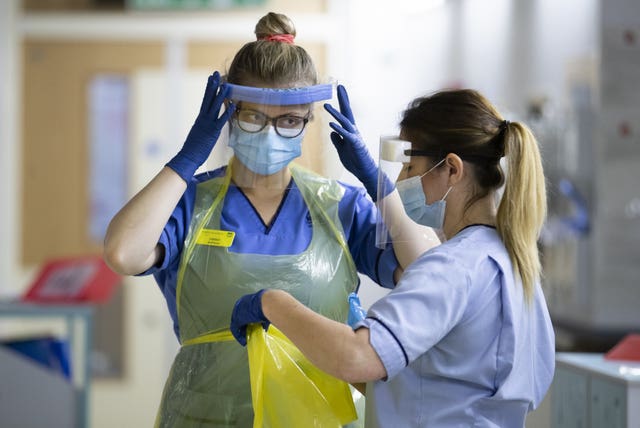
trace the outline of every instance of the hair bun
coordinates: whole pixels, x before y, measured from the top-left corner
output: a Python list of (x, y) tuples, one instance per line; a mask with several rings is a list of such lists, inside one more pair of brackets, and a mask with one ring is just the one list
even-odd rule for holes
[[(286, 15), (272, 12), (270, 12), (261, 18), (256, 25), (255, 30), (256, 40), (283, 41), (286, 43), (292, 43), (296, 35), (296, 30), (294, 24)], [(275, 40), (272, 38), (280, 38), (284, 36), (286, 40)]]

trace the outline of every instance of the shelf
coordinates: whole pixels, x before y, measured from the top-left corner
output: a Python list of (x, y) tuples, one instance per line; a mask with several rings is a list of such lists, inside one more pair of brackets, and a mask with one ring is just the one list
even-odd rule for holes
[[(204, 12), (182, 11), (170, 11), (154, 12), (150, 11), (94, 12), (83, 11), (59, 13), (26, 13), (19, 18), (16, 28), (23, 37), (69, 39), (142, 40), (164, 40), (168, 39), (197, 40), (237, 40), (245, 42), (252, 39), (257, 14), (255, 9), (250, 11), (208, 11)], [(293, 15), (297, 28), (304, 29), (296, 38), (302, 41), (333, 41), (341, 32), (336, 18), (330, 14), (300, 13)], [(265, 12), (261, 10), (258, 14)]]

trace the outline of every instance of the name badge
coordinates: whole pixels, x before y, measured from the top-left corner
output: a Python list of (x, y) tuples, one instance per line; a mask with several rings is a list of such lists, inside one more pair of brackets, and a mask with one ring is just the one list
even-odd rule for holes
[(223, 247), (227, 248), (231, 246), (233, 242), (235, 236), (235, 232), (229, 231), (219, 230), (205, 229), (201, 229), (198, 235), (196, 242), (197, 244), (211, 246)]

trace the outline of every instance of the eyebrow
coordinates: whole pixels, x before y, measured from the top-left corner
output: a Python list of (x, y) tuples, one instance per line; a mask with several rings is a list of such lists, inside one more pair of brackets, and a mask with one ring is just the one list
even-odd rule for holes
[(270, 115), (260, 110), (258, 110), (254, 108), (244, 108), (240, 107), (240, 110), (248, 111), (252, 111), (263, 115), (267, 117), (273, 118), (287, 116), (293, 116), (297, 117), (304, 118), (311, 115), (311, 110), (307, 110), (306, 112), (300, 111), (289, 111), (281, 114), (275, 115)]

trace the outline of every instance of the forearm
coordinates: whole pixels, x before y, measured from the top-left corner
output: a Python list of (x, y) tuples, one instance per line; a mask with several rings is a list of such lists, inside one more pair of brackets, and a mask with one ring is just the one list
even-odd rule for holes
[(165, 167), (115, 215), (108, 227), (104, 243), (104, 255), (106, 263), (115, 271), (124, 275), (134, 275), (145, 271), (156, 263), (158, 256), (156, 245), (164, 227), (186, 188), (186, 183), (171, 168)]
[(396, 189), (384, 198), (384, 221), (390, 235), (396, 257), (402, 269), (406, 269), (415, 259), (428, 250), (441, 243), (435, 232), (431, 228), (417, 224), (407, 216), (397, 190)]
[(316, 313), (299, 302), (289, 294), (281, 290), (267, 290), (262, 297), (262, 310), (267, 319), (285, 334), (303, 353), (313, 364), (331, 375), (349, 382), (365, 382), (380, 379), (386, 377), (386, 372), (377, 354), (370, 344), (368, 330), (364, 328), (354, 331), (347, 325), (326, 318)]

